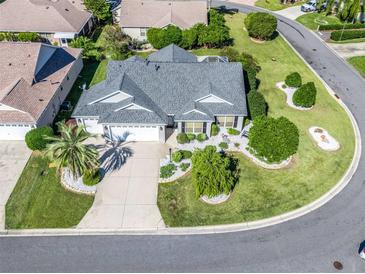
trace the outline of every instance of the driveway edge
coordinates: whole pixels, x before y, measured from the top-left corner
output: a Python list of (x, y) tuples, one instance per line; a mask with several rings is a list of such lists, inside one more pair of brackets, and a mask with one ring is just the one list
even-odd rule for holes
[(326, 88), (329, 94), (340, 104), (347, 114), (351, 121), (355, 135), (355, 147), (354, 156), (350, 165), (346, 172), (336, 185), (326, 193), (316, 200), (307, 205), (295, 210), (276, 216), (256, 221), (225, 225), (219, 225), (195, 227), (171, 228), (134, 229), (72, 229), (36, 229), (14, 230), (0, 230), (0, 237), (11, 236), (69, 236), (92, 235), (185, 235), (204, 234), (227, 233), (251, 230), (262, 228), (275, 225), (295, 219), (305, 215), (319, 208), (328, 202), (344, 189), (350, 181), (358, 166), (361, 154), (362, 146), (360, 132), (355, 118), (348, 108), (332, 89), (305, 60), (281, 33), (280, 35), (292, 49), (296, 54), (316, 76)]

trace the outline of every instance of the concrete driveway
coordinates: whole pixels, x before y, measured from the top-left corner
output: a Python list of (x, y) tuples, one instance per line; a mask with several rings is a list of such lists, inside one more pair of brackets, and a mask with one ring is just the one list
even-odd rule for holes
[(300, 6), (294, 6), (282, 10), (276, 11), (274, 12), (289, 19), (294, 20), (300, 16), (306, 14), (300, 10)]
[(18, 179), (22, 172), (32, 152), (26, 147), (25, 141), (0, 141), (0, 230), (5, 228), (5, 207), (6, 203), (16, 184)]
[(168, 146), (163, 144), (151, 142), (136, 142), (122, 145), (118, 147), (102, 149), (102, 154), (101, 161), (106, 173), (104, 178), (97, 188), (94, 204), (79, 224), (77, 228), (102, 229), (116, 229), (120, 228), (147, 229), (165, 227), (157, 205), (157, 197), (160, 159), (164, 157), (168, 150)]
[(328, 43), (328, 45), (338, 53), (341, 57), (345, 59), (355, 56), (365, 56), (365, 42), (360, 42), (362, 43), (348, 43), (344, 44)]

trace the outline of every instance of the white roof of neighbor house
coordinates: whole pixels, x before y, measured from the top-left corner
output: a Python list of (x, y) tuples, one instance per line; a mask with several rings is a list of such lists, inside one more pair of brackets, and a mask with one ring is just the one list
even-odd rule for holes
[(85, 10), (81, 0), (7, 0), (0, 4), (0, 31), (21, 32), (41, 32), (45, 33), (66, 32), (70, 32), (79, 33), (83, 27), (88, 21), (91, 18), (92, 14)]
[(126, 0), (122, 2), (121, 6), (120, 25), (123, 27), (156, 27), (161, 28), (171, 24), (179, 27), (183, 29), (189, 28), (198, 23), (202, 23), (207, 24), (207, 3), (205, 0), (191, 1), (177, 1), (145, 0)]

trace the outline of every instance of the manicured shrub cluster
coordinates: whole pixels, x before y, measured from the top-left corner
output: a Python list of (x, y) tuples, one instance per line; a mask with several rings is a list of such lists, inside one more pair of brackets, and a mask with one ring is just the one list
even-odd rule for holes
[(22, 32), (17, 34), (15, 33), (4, 32), (0, 33), (0, 41), (4, 41), (4, 40), (8, 41), (12, 41), (31, 42), (36, 42), (41, 40), (41, 38), (37, 33), (33, 32)]
[(189, 143), (189, 139), (186, 133), (179, 133), (177, 136), (177, 141), (180, 145), (181, 144)]
[(211, 136), (217, 136), (219, 132), (219, 130), (220, 130), (218, 125), (216, 124), (212, 124), (211, 129)]
[(333, 31), (331, 34), (330, 38), (334, 41), (347, 40), (360, 38), (364, 38), (365, 36), (365, 30), (348, 30), (344, 31)]
[(263, 95), (260, 93), (256, 91), (250, 91), (247, 96), (249, 111), (249, 112), (251, 119), (255, 119), (256, 117), (264, 115), (265, 117), (267, 110), (267, 104)]
[(287, 159), (292, 155), (296, 153), (299, 145), (299, 131), (295, 124), (284, 117), (276, 118), (261, 116), (254, 119), (252, 128), (250, 129), (249, 136), (249, 141), (248, 145), (251, 152), (258, 157), (270, 163), (280, 162)]
[(196, 139), (196, 135), (192, 133), (187, 133), (187, 138), (188, 136), (189, 141), (192, 141)]
[(239, 135), (240, 133), (241, 132), (234, 128), (228, 128), (227, 130), (228, 134), (233, 135)]
[(178, 163), (185, 159), (190, 159), (192, 156), (192, 152), (187, 150), (179, 150), (175, 152), (172, 155), (172, 161)]
[(213, 9), (211, 9), (208, 14), (209, 20), (208, 26), (200, 23), (195, 25), (191, 29), (181, 30), (180, 28), (171, 25), (166, 28), (152, 28), (147, 31), (147, 39), (155, 49), (160, 49), (173, 43), (186, 49), (190, 49), (198, 47), (221, 47), (230, 43), (229, 28), (225, 24), (224, 15)]
[(228, 144), (225, 142), (221, 142), (220, 144), (219, 142), (219, 147), (224, 150), (227, 149), (228, 149)]
[(173, 153), (172, 156), (172, 161), (178, 163), (183, 159), (183, 155), (181, 151), (177, 151)]
[(173, 164), (167, 164), (169, 165), (162, 166), (160, 169), (160, 178), (168, 178), (172, 176), (175, 172), (176, 170), (176, 166)]
[(255, 12), (253, 13), (249, 13), (246, 17), (244, 23), (249, 35), (249, 36), (262, 40), (268, 40), (272, 39), (275, 32), (277, 28), (277, 21), (276, 17), (268, 13), (262, 12)]
[(292, 87), (299, 88), (302, 84), (302, 80), (301, 76), (298, 72), (294, 72), (288, 75), (287, 76), (285, 80), (285, 84), (290, 87)]
[(93, 186), (99, 183), (101, 179), (100, 169), (96, 169), (96, 170), (87, 171), (83, 176), (83, 184), (87, 185), (88, 186)]
[(185, 172), (190, 166), (190, 163), (181, 163), (180, 165), (180, 169)]
[(33, 129), (26, 133), (25, 137), (25, 141), (29, 149), (33, 150), (44, 150), (50, 141), (45, 138), (54, 136), (54, 133), (52, 128), (47, 126), (46, 127), (42, 127)]
[(193, 155), (192, 160), (192, 179), (197, 198), (203, 195), (207, 195), (209, 197), (213, 197), (223, 193), (228, 194), (234, 187), (238, 179), (237, 161), (226, 155), (218, 152), (217, 151), (215, 146), (207, 146), (202, 150), (196, 150)]
[(360, 29), (364, 28), (365, 30), (365, 24), (360, 23), (357, 23), (353, 24), (333, 24), (321, 25), (319, 26), (319, 30), (334, 30), (351, 29)]
[(207, 135), (204, 133), (200, 133), (198, 134), (196, 139), (200, 142), (202, 142), (206, 140), (207, 140)]
[(317, 94), (316, 88), (313, 82), (308, 82), (302, 86), (297, 90), (295, 92), (293, 96), (293, 103), (297, 106), (305, 107), (308, 108), (312, 107), (315, 103), (316, 99), (316, 92)]

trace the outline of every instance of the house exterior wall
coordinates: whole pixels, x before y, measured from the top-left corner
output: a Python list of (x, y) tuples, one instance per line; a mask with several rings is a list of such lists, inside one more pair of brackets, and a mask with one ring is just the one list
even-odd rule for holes
[(53, 121), (60, 108), (60, 106), (66, 98), (72, 87), (83, 67), (83, 62), (80, 56), (73, 64), (67, 75), (68, 80), (66, 76), (61, 83), (52, 99), (49, 103), (44, 111), (38, 121), (37, 126), (42, 126), (51, 124)]
[[(139, 41), (147, 41), (147, 32), (148, 28), (127, 28), (123, 27), (122, 30), (133, 39), (135, 39)], [(145, 29), (146, 36), (141, 36), (141, 29)]]

